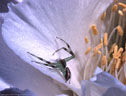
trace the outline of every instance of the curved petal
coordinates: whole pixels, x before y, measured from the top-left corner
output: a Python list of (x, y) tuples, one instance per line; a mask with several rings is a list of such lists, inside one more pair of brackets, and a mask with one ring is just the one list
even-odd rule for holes
[[(0, 50), (0, 77), (4, 80), (9, 84), (12, 86), (14, 86), (23, 90), (26, 89), (28, 89), (35, 93), (37, 96), (41, 96), (42, 93), (45, 96), (50, 96), (54, 95), (54, 96), (58, 94), (64, 93), (62, 89), (57, 86), (58, 85), (54, 83), (52, 79), (46, 76), (39, 71), (34, 68), (30, 65), (22, 60), (11, 51), (6, 45), (2, 39), (0, 39), (0, 45), (1, 43)], [(2, 38), (1, 35), (0, 37)], [(47, 91), (50, 90), (49, 92)]]
[[(96, 76), (97, 80), (93, 82), (92, 81), (88, 81), (86, 80), (82, 81), (82, 92), (83, 96), (118, 96), (120, 93), (120, 96), (125, 96), (126, 92), (126, 86), (124, 86), (121, 82), (116, 79), (111, 75), (106, 72), (102, 72), (100, 73)], [(116, 92), (112, 92), (115, 90), (116, 90)]]
[[(0, 63), (0, 78), (3, 78), (1, 79), (0, 80), (0, 89), (2, 89), (12, 87), (14, 86), (23, 90), (28, 89), (35, 93), (37, 96), (41, 96), (42, 93), (45, 96), (50, 96), (54, 95), (54, 96), (58, 94), (63, 94), (64, 92), (52, 79), (47, 76), (46, 76), (39, 71), (34, 68), (30, 65), (22, 60), (9, 48), (8, 47), (4, 41), (1, 34), (1, 29), (0, 32)], [(1, 28), (1, 19), (0, 21), (0, 30)], [(66, 93), (69, 94), (69, 91)], [(48, 91), (49, 89), (49, 93)]]
[(79, 71), (80, 65), (84, 63), (84, 56), (82, 53), (84, 52), (85, 48), (83, 41), (84, 34), (85, 35), (90, 35), (87, 33), (89, 29), (91, 24), (95, 22), (101, 14), (108, 6), (112, 1), (113, 0), (68, 0), (35, 0), (37, 1), (31, 0), (24, 0), (22, 3), (14, 6), (11, 6), (11, 10), (8, 15), (5, 19), (2, 30), (2, 34), (8, 46), (19, 56), (27, 62), (39, 70), (57, 80), (63, 83), (65, 83), (63, 79), (55, 72), (52, 72), (47, 68), (34, 63), (31, 63), (31, 59), (27, 53), (28, 51), (41, 57), (47, 60), (55, 59), (59, 57), (64, 58), (69, 55), (68, 54), (64, 52), (63, 52), (58, 55), (57, 53), (54, 57), (51, 55), (57, 48), (57, 46), (61, 47), (61, 44), (63, 47), (63, 44), (59, 42), (57, 45), (55, 42), (55, 37), (57, 36), (62, 38), (69, 43), (75, 53), (77, 53), (76, 59), (73, 60), (68, 63), (68, 65), (70, 68), (72, 75), (71, 84), (72, 84), (77, 87), (75, 88), (80, 88), (80, 83), (78, 79), (80, 75)]

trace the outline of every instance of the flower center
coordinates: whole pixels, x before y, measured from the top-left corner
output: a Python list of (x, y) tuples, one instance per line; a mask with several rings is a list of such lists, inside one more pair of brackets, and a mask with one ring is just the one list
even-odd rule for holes
[[(126, 83), (126, 79), (125, 70), (124, 70), (126, 67), (125, 63), (126, 59), (126, 43), (125, 39), (126, 33), (124, 33), (124, 32), (126, 28), (125, 21), (126, 23), (126, 4), (119, 2), (115, 1), (117, 2), (114, 2), (111, 8), (111, 12), (104, 12), (101, 16), (100, 20), (101, 24), (100, 27), (102, 27), (105, 22), (107, 18), (108, 17), (109, 17), (109, 21), (107, 23), (107, 27), (106, 32), (103, 33), (103, 37), (102, 35), (102, 31), (100, 35), (99, 33), (100, 29), (103, 29), (96, 25), (97, 24), (92, 24), (91, 29), (92, 33), (94, 36), (101, 35), (101, 41), (99, 41), (99, 44), (98, 44), (94, 47), (93, 48), (89, 46), (87, 50), (85, 51), (85, 55), (91, 55), (91, 58), (95, 58), (96, 56), (98, 57), (97, 62), (98, 63), (92, 66), (96, 69), (97, 66), (101, 68), (102, 70), (107, 72), (111, 74), (123, 83), (125, 84)], [(84, 79), (89, 79), (89, 77), (93, 76), (94, 70), (93, 72), (88, 75), (90, 76), (84, 75)], [(85, 44), (89, 44), (87, 43), (91, 41), (89, 41), (87, 36), (85, 36), (84, 41), (85, 39)], [(85, 66), (85, 70), (89, 69), (88, 68), (89, 64), (88, 62)], [(86, 73), (83, 74), (87, 74), (87, 72), (85, 71)], [(110, 13), (110, 17), (109, 15)]]

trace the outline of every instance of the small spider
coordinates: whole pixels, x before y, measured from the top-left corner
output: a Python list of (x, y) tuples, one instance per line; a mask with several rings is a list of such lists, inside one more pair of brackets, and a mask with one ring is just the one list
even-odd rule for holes
[(71, 56), (63, 59), (56, 59), (55, 62), (51, 62), (44, 59), (33, 54), (29, 52), (26, 52), (29, 54), (35, 57), (44, 62), (45, 63), (35, 61), (31, 61), (39, 64), (42, 64), (53, 68), (57, 69), (62, 72), (63, 75), (66, 81), (66, 82), (71, 78), (71, 74), (70, 70), (66, 65), (67, 62), (72, 59), (76, 57), (75, 56), (68, 43), (62, 39), (58, 37), (55, 37), (58, 39), (62, 41), (67, 45), (68, 49), (64, 47), (61, 48), (57, 50), (53, 53), (53, 55), (57, 52), (63, 49), (64, 50), (70, 54), (71, 54)]

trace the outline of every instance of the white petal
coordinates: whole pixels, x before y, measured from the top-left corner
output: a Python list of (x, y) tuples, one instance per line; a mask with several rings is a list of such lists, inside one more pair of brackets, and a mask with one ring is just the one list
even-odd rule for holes
[[(78, 68), (81, 66), (79, 65), (84, 63), (84, 57), (83, 53), (85, 49), (84, 42), (83, 44), (83, 39), (84, 35), (89, 34), (87, 33), (89, 29), (91, 24), (95, 22), (101, 14), (108, 6), (112, 1), (113, 0), (68, 0), (52, 0), (54, 1), (48, 0), (24, 0), (22, 3), (14, 6), (11, 6), (11, 10), (7, 17), (5, 18), (5, 22), (3, 26), (2, 33), (4, 39), (9, 47), (19, 56), (24, 60), (42, 72), (63, 83), (65, 83), (64, 81), (57, 73), (51, 72), (46, 68), (43, 66), (38, 65), (34, 63), (31, 63), (31, 57), (30, 59), (27, 53), (27, 51), (28, 51), (41, 57), (47, 60), (58, 58), (60, 58), (57, 54), (54, 58), (50, 55), (56, 50), (56, 45), (54, 41), (56, 36), (63, 38), (63, 39), (69, 43), (75, 53), (77, 53), (76, 59), (70, 62), (69, 61), (68, 67), (69, 65), (72, 73), (72, 78), (71, 82), (76, 88), (80, 88), (80, 84), (78, 80), (78, 77), (80, 77), (80, 72), (79, 74)], [(63, 57), (68, 56), (69, 55), (64, 52), (60, 53), (60, 57)], [(59, 42), (58, 44), (60, 48), (61, 47)]]
[[(23, 90), (28, 89), (30, 90), (38, 96), (41, 96), (42, 93), (44, 96), (52, 96), (52, 95), (54, 96), (58, 94), (63, 94), (63, 91), (58, 87), (60, 86), (56, 86), (58, 85), (54, 83), (52, 79), (46, 76), (39, 71), (34, 68), (30, 65), (22, 60), (12, 52), (5, 43), (2, 38), (2, 36), (0, 33), (0, 78), (1, 78), (6, 82), (7, 82), (7, 86), (5, 82), (5, 86), (6, 88), (10, 86), (14, 86)], [(1, 83), (2, 84), (4, 84), (0, 82), (0, 87), (2, 87)], [(49, 92), (47, 91), (50, 90)]]

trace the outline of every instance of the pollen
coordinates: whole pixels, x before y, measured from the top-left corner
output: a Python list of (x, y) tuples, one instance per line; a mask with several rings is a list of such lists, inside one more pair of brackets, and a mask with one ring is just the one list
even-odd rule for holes
[(123, 30), (121, 26), (117, 26), (117, 30), (120, 36), (123, 36)]
[(115, 12), (116, 11), (118, 7), (117, 4), (114, 4), (112, 8), (112, 11)]
[(86, 35), (84, 39), (86, 44), (87, 42), (88, 44), (88, 37)]
[(125, 8), (126, 6), (126, 4), (120, 2), (120, 3), (117, 4), (123, 8)]
[(88, 48), (85, 53), (86, 56), (91, 50), (91, 47), (88, 47)]
[(101, 16), (101, 20), (103, 21), (104, 20), (106, 16), (106, 12), (104, 12)]
[(104, 45), (107, 46), (108, 44), (108, 33), (104, 33)]
[(97, 28), (95, 24), (94, 23), (91, 27), (93, 34), (96, 35), (98, 34), (98, 32)]
[(101, 63), (102, 65), (106, 65), (106, 56), (104, 56), (106, 55), (102, 56)]
[(120, 10), (118, 10), (118, 14), (122, 16), (124, 16), (123, 12)]

